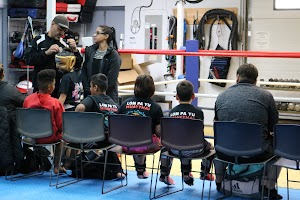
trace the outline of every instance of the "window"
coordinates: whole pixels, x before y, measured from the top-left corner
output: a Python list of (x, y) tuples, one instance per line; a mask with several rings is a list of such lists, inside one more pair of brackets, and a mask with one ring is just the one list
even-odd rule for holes
[(300, 1), (298, 0), (274, 0), (274, 10), (291, 10), (300, 9)]

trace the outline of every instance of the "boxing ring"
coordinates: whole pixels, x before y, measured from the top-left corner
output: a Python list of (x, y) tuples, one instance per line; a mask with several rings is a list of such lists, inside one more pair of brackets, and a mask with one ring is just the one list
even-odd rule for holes
[[(205, 82), (228, 83), (235, 83), (237, 80), (217, 79), (203, 79), (199, 78), (200, 76), (199, 66), (200, 60), (200, 56), (227, 57), (242, 57), (265, 58), (300, 58), (300, 52), (283, 52), (261, 51), (246, 51), (224, 50), (198, 50), (198, 40), (186, 40), (186, 50), (154, 50), (132, 49), (120, 49), (118, 53), (131, 54), (142, 54), (165, 55), (186, 56), (186, 79), (192, 82), (194, 86), (195, 97), (216, 98), (219, 94), (204, 94), (198, 93), (199, 82)], [(277, 82), (261, 81), (257, 81), (258, 86), (264, 85), (273, 86), (281, 86), (296, 87), (300, 88), (300, 83), (290, 82)], [(133, 85), (126, 85), (124, 86), (119, 86), (119, 95), (133, 95)], [(275, 101), (282, 102), (296, 102), (300, 103), (300, 98), (280, 97), (274, 97)], [(161, 85), (179, 83), (182, 79), (177, 80), (163, 81), (155, 82), (155, 85)], [(174, 92), (160, 92), (156, 91), (154, 95), (174, 96), (177, 94)], [(193, 102), (194, 105), (197, 105), (197, 98)]]

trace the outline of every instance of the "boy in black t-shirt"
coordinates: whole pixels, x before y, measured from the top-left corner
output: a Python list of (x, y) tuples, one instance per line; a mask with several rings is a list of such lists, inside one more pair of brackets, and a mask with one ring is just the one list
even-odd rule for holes
[[(191, 104), (192, 101), (195, 97), (193, 90), (193, 86), (191, 82), (186, 80), (179, 82), (176, 88), (177, 92), (176, 98), (180, 104), (175, 107), (170, 111), (169, 116), (176, 118), (195, 119), (199, 119), (203, 121), (204, 119), (203, 111), (199, 108), (196, 107)], [(184, 175), (184, 182), (189, 185), (193, 185), (193, 176), (190, 174), (192, 166), (191, 165), (191, 160), (187, 159), (181, 159), (181, 169)], [(208, 180), (214, 180), (213, 174), (209, 174), (211, 162), (213, 158), (208, 158), (205, 162), (201, 164), (201, 174), (200, 178)], [(204, 151), (208, 151), (212, 148), (211, 144), (205, 140), (205, 145), (204, 149), (195, 150), (191, 151), (182, 151), (180, 156), (187, 157), (196, 157), (201, 155)], [(161, 168), (162, 173), (169, 173), (171, 165), (169, 169)], [(171, 154), (179, 155), (179, 151), (171, 149)], [(203, 126), (198, 128), (204, 128)], [(206, 165), (206, 171), (204, 170)]]
[(59, 100), (64, 106), (67, 112), (68, 111), (74, 111), (76, 106), (80, 103), (80, 99), (82, 91), (83, 91), (82, 87), (82, 83), (79, 80), (78, 74), (73, 68), (76, 62), (76, 58), (72, 52), (66, 51), (65, 50), (55, 55), (56, 66), (59, 70), (63, 72), (64, 74), (60, 82), (59, 91)]
[[(113, 114), (118, 112), (118, 107), (116, 103), (110, 97), (106, 95), (106, 91), (108, 87), (108, 82), (107, 77), (103, 74), (99, 73), (91, 76), (90, 89), (91, 95), (87, 96), (75, 109), (76, 112), (95, 112), (102, 113), (105, 117), (104, 121), (105, 127), (104, 126), (106, 133), (108, 130), (108, 115)], [(108, 163), (113, 163), (118, 165), (112, 165), (112, 171), (116, 172), (116, 178), (125, 178), (125, 173), (124, 175), (122, 170), (118, 156), (114, 152), (108, 151)], [(84, 144), (84, 148), (88, 148), (92, 149), (106, 147), (111, 145), (107, 138), (103, 141), (91, 143)]]
[[(108, 82), (107, 77), (103, 74), (100, 73), (96, 74), (91, 77), (90, 88), (91, 95), (87, 96), (76, 108), (75, 111), (78, 112), (95, 112), (102, 113), (105, 117), (104, 122), (105, 126), (105, 130), (107, 133), (108, 129), (108, 115), (113, 114), (118, 112), (118, 106), (110, 97), (106, 95), (106, 90), (108, 86)], [(110, 144), (107, 139), (106, 141), (99, 142), (104, 145), (98, 145), (98, 147), (111, 145)]]

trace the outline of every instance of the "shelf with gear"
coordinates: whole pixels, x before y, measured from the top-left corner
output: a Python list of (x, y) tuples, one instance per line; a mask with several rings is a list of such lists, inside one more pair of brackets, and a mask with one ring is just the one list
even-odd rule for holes
[[(7, 80), (11, 85), (16, 85), (22, 81), (26, 81), (29, 88), (32, 87), (31, 80), (31, 73), (33, 70), (33, 66), (29, 66), (25, 64), (24, 57), (24, 53), (26, 49), (34, 37), (40, 35), (46, 31), (46, 19), (36, 19), (29, 17), (14, 17), (8, 16), (8, 31), (9, 35), (8, 42), (8, 67)], [(8, 14), (11, 15), (11, 11), (9, 11)]]

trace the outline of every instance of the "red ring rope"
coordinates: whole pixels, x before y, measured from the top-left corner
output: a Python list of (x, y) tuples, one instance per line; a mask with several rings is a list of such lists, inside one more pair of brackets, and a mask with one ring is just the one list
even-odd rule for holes
[(119, 49), (118, 52), (121, 53), (142, 54), (146, 54), (167, 55), (173, 55), (194, 56), (205, 56), (226, 57), (255, 57), (276, 58), (300, 58), (300, 52), (278, 52), (256, 51), (251, 51), (221, 50), (200, 50), (197, 52), (187, 52), (184, 50), (155, 50), (133, 49)]

